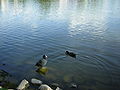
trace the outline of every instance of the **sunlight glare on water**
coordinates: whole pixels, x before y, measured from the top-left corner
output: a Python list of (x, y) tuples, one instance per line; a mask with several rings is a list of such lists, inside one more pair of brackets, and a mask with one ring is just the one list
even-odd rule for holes
[[(29, 80), (34, 77), (39, 78), (44, 82), (49, 84), (54, 82), (59, 83), (64, 90), (71, 90), (70, 85), (71, 83), (75, 83), (79, 86), (75, 90), (119, 90), (120, 86), (120, 26), (120, 0), (0, 0), (0, 65), (0, 69), (7, 71), (13, 76), (12, 79), (13, 82), (16, 83), (25, 78)], [(37, 61), (41, 59), (43, 54), (46, 54), (48, 57), (48, 61), (47, 66), (49, 70), (47, 75), (43, 76), (34, 71), (37, 69), (34, 65)], [(71, 57), (64, 55), (66, 50), (75, 52), (77, 54), (77, 58), (75, 59)], [(4, 62), (7, 66), (1, 66)]]

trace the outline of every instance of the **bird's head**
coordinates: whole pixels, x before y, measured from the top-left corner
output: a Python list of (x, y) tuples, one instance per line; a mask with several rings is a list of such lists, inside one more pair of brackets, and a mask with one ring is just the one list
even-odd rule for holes
[(43, 55), (43, 59), (47, 59), (48, 58), (47, 55)]
[(64, 52), (67, 54), (69, 54), (69, 51)]

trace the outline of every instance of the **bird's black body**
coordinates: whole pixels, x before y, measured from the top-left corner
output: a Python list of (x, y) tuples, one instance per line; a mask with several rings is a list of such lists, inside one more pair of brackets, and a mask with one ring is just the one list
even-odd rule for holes
[(42, 67), (42, 61), (40, 59), (36, 64), (35, 66)]
[(35, 66), (42, 67), (46, 65), (47, 61), (47, 56), (45, 55), (43, 55), (43, 59), (42, 59), (37, 62)]
[(70, 56), (76, 58), (76, 54), (72, 52), (66, 51), (65, 54)]

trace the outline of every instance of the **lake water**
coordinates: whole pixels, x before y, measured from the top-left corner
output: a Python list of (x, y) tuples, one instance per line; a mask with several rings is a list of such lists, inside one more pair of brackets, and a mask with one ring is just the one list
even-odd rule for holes
[[(32, 77), (38, 78), (45, 83), (49, 84), (54, 82), (59, 83), (63, 90), (73, 90), (69, 87), (72, 82), (78, 85), (78, 87), (76, 90), (120, 90), (120, 0), (0, 0), (0, 68), (8, 72), (13, 76), (10, 80), (13, 82), (18, 84), (21, 80), (25, 78), (30, 81)], [(45, 76), (39, 74), (34, 70), (36, 70), (35, 63), (40, 59), (41, 59), (43, 54), (46, 54), (48, 57), (48, 61), (47, 66), (49, 70)], [(77, 54), (77, 58), (75, 59), (71, 57), (65, 55), (65, 50), (72, 51)], [(2, 64), (7, 64), (3, 67)]]

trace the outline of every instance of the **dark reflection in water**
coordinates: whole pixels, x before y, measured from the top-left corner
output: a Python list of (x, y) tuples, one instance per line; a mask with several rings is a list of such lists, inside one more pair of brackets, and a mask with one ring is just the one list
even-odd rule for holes
[[(120, 86), (120, 26), (120, 0), (87, 0), (0, 0), (0, 64), (6, 63), (6, 66), (0, 66), (0, 69), (4, 69), (13, 75), (12, 81), (17, 83), (24, 78), (26, 78), (29, 80), (33, 77), (39, 78), (48, 84), (54, 82), (59, 83), (62, 87), (62, 88), (66, 90), (70, 90), (69, 85), (72, 83), (76, 83), (79, 87), (75, 90), (119, 90)], [(37, 61), (41, 58), (43, 54), (48, 55), (48, 62), (47, 66), (49, 70), (47, 76), (42, 76), (35, 72), (36, 68), (34, 66)], [(66, 50), (72, 51), (78, 54), (76, 59), (69, 57), (64, 54)]]

